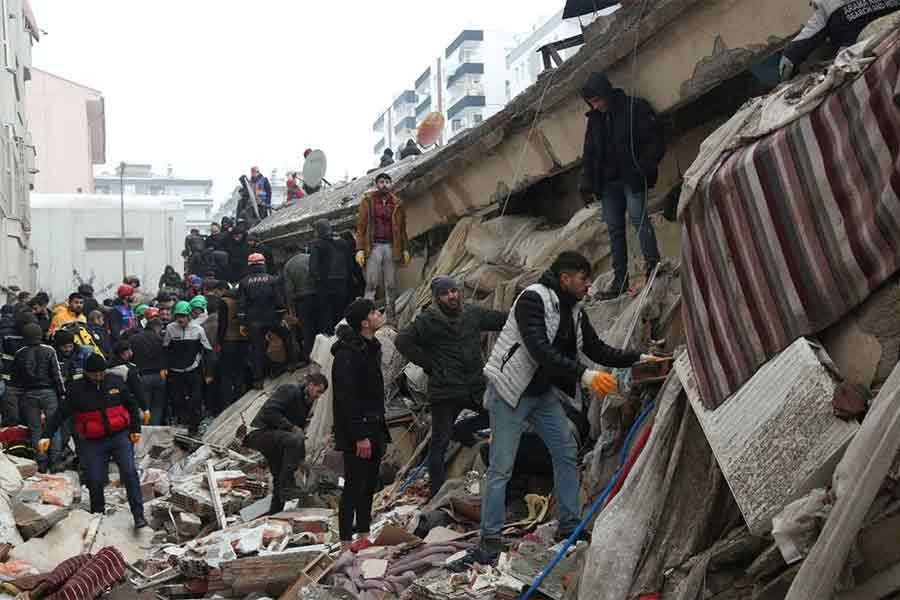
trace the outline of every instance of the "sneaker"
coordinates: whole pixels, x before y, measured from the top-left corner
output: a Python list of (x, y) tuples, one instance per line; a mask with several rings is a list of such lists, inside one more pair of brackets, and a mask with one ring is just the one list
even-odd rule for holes
[(134, 528), (135, 530), (139, 530), (144, 528), (148, 526), (148, 524), (144, 517), (139, 517), (134, 520)]
[(480, 545), (479, 547), (468, 551), (466, 555), (458, 560), (445, 566), (453, 572), (464, 572), (470, 570), (472, 566), (476, 563), (483, 566), (495, 566), (499, 559), (500, 549), (492, 546), (487, 547)]
[(610, 285), (599, 292), (597, 297), (601, 300), (611, 300), (619, 297), (627, 293), (629, 288), (629, 283), (627, 278), (624, 280), (614, 280)]

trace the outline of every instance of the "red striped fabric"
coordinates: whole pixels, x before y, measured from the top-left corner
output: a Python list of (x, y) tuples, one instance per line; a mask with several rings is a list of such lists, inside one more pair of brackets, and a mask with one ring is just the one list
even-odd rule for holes
[(125, 574), (125, 562), (120, 552), (114, 547), (109, 546), (102, 549), (93, 556), (88, 555), (89, 560), (54, 593), (46, 597), (46, 600), (91, 600), (100, 596), (103, 591), (124, 578)]
[(688, 349), (705, 407), (714, 409), (742, 386), (761, 365), (801, 336), (817, 333), (841, 319), (900, 269), (900, 82), (900, 44), (895, 36), (877, 51), (880, 56), (862, 76), (836, 91), (810, 114), (726, 157), (706, 178), (682, 217), (682, 305)]

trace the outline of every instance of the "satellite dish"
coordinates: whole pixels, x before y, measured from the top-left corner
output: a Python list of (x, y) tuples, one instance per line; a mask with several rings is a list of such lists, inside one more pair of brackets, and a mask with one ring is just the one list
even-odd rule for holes
[(309, 153), (304, 162), (302, 172), (303, 181), (306, 186), (313, 189), (320, 187), (326, 172), (327, 166), (327, 161), (325, 153), (321, 150), (316, 149)]
[(439, 112), (431, 112), (424, 118), (417, 131), (417, 141), (422, 148), (431, 146), (437, 142), (443, 132), (445, 121), (443, 114)]

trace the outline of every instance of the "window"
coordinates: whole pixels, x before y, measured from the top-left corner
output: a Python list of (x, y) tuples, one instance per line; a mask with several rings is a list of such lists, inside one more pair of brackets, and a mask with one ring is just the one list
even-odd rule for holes
[(463, 127), (463, 123), (461, 119), (453, 119), (451, 123), (451, 127), (453, 132), (459, 131)]
[[(85, 239), (85, 250), (89, 252), (102, 251), (121, 251), (122, 245), (121, 238), (109, 238), (89, 237)], [(144, 247), (144, 238), (125, 238), (125, 247), (126, 251), (143, 251)]]
[(482, 114), (478, 113), (472, 115), (472, 121), (474, 125), (477, 125), (483, 122), (483, 118)]

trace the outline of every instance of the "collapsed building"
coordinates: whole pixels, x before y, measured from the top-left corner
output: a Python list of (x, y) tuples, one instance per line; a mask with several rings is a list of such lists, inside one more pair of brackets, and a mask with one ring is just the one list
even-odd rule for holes
[[(464, 283), (465, 299), (503, 310), (564, 250), (578, 250), (594, 264), (598, 288), (610, 275), (609, 248), (599, 206), (584, 206), (577, 189), (586, 109), (578, 90), (591, 72), (606, 71), (615, 84), (650, 101), (665, 121), (670, 145), (650, 205), (665, 264), (636, 294), (584, 307), (596, 329), (610, 345), (662, 349), (673, 359), (657, 372), (619, 372), (623, 393), (583, 406), (591, 431), (582, 458), (582, 495), (593, 541), (564, 553), (537, 591), (556, 600), (610, 598), (882, 598), (900, 591), (898, 452), (900, 448), (900, 280), (900, 210), (895, 189), (900, 133), (896, 86), (900, 76), (900, 33), (894, 24), (774, 91), (772, 57), (808, 18), (806, 0), (645, 0), (631, 3), (585, 30), (585, 47), (487, 121), (452, 144), (387, 167), (404, 202), (415, 260), (400, 278), (408, 291), (397, 301), (401, 328), (429, 301), (428, 279), (448, 273)], [(31, 507), (20, 522), (0, 521), (11, 533), (26, 526), (31, 540), (10, 550), (14, 562), (57, 551), (44, 565), (100, 548), (104, 539), (121, 546), (135, 586), (169, 598), (263, 594), (281, 598), (514, 598), (525, 592), (552, 563), (552, 484), (525, 477), (506, 532), (517, 542), (497, 567), (451, 574), (453, 559), (473, 546), (480, 510), (481, 441), (450, 448), (448, 483), (428, 504), (422, 462), (428, 439), (427, 381), (421, 370), (407, 364), (392, 345), (394, 330), (380, 331), (392, 439), (377, 505), (376, 547), (358, 555), (337, 555), (328, 536), (338, 484), (328, 447), (330, 400), (322, 398), (308, 428), (307, 498), (283, 514), (264, 518), (266, 485), (262, 458), (242, 448), (236, 432), (252, 420), (273, 387), (297, 377), (288, 374), (233, 404), (195, 441), (165, 430), (145, 443), (142, 458), (156, 540), (117, 540), (114, 523), (92, 527), (89, 515)], [(359, 199), (373, 182), (367, 177), (318, 192), (262, 221), (254, 230), (284, 261), (313, 238), (315, 221), (325, 217), (339, 230), (353, 228)], [(2, 486), (19, 503), (22, 489), (56, 489), (51, 482), (18, 482), (11, 473)], [(330, 339), (319, 336), (313, 365), (330, 377)], [(75, 530), (79, 539), (61, 544), (62, 532)]]

